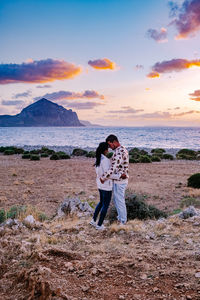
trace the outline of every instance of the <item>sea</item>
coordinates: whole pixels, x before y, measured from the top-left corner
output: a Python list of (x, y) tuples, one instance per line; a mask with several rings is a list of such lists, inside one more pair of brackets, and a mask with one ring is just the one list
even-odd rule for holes
[(200, 150), (200, 127), (123, 127), (105, 127), (100, 127), (0, 127), (0, 146), (16, 146), (23, 147), (26, 149), (31, 148), (35, 148), (43, 146), (47, 146), (51, 148), (56, 147), (60, 149), (71, 149), (77, 147), (88, 149), (95, 149), (101, 141), (105, 141), (105, 139), (109, 134), (113, 134), (117, 136), (121, 144), (129, 148), (136, 147), (146, 149), (158, 148), (171, 149), (178, 149), (185, 148), (197, 150)]

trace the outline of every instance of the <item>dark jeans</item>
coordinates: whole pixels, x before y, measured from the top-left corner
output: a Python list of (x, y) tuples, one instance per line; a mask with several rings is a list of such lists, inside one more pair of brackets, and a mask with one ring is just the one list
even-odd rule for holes
[(104, 220), (110, 203), (112, 195), (112, 191), (100, 190), (99, 188), (100, 197), (100, 201), (97, 205), (95, 209), (95, 211), (93, 217), (95, 223), (99, 213), (100, 213), (99, 222), (98, 220), (98, 225), (101, 226)]

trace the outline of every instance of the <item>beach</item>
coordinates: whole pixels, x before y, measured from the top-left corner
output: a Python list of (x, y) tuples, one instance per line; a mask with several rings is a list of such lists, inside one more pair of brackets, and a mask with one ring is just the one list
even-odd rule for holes
[[(33, 161), (21, 159), (21, 155), (7, 156), (0, 154), (0, 181), (1, 185), (0, 194), (0, 207), (6, 209), (14, 205), (31, 205), (35, 206), (50, 217), (55, 214), (59, 205), (65, 198), (72, 197), (78, 197), (83, 201), (87, 200), (94, 204), (98, 202), (99, 197), (96, 185), (96, 177), (94, 165), (95, 160), (93, 158), (79, 157), (73, 157), (68, 160), (53, 161), (48, 158), (43, 158), (39, 161)], [(181, 201), (186, 197), (200, 197), (200, 191), (193, 189), (187, 187), (187, 178), (193, 174), (199, 172), (200, 161), (194, 161), (178, 160), (170, 161), (164, 160), (147, 164), (144, 163), (130, 164), (128, 188), (131, 192), (145, 196), (145, 200), (148, 204), (152, 204), (159, 208), (169, 212), (180, 207)]]

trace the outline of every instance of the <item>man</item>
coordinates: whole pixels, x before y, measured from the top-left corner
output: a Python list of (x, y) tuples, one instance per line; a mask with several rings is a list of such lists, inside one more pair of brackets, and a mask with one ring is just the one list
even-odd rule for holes
[(113, 180), (113, 197), (114, 203), (116, 207), (120, 224), (125, 224), (127, 220), (127, 212), (125, 202), (125, 190), (127, 186), (128, 182), (128, 178), (129, 156), (128, 152), (124, 146), (120, 145), (118, 138), (114, 135), (109, 135), (106, 139), (106, 141), (111, 149), (115, 150), (111, 160), (111, 166), (109, 170), (102, 175), (101, 179), (100, 179), (102, 183), (106, 181), (108, 179), (114, 174), (119, 174), (121, 175), (119, 180)]

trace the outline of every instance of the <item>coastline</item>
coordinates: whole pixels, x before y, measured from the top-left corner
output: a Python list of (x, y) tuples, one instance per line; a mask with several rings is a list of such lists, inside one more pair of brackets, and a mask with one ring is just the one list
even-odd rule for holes
[[(39, 149), (42, 147), (46, 147), (53, 150), (57, 152), (59, 151), (63, 151), (70, 155), (72, 154), (74, 148), (81, 148), (87, 151), (94, 151), (97, 149), (93, 147), (83, 147), (83, 148), (79, 146), (59, 146), (37, 145), (25, 145), (21, 147), (27, 151), (38, 149)], [(177, 152), (184, 148), (169, 148), (159, 147), (165, 149), (166, 153), (168, 153), (174, 156), (175, 156)], [(138, 147), (137, 147), (138, 149), (148, 151), (146, 152), (151, 153), (151, 150), (156, 148)], [(128, 151), (135, 147), (136, 146), (131, 146), (133, 147), (126, 147)], [(193, 150), (197, 151), (197, 149), (190, 149)]]

